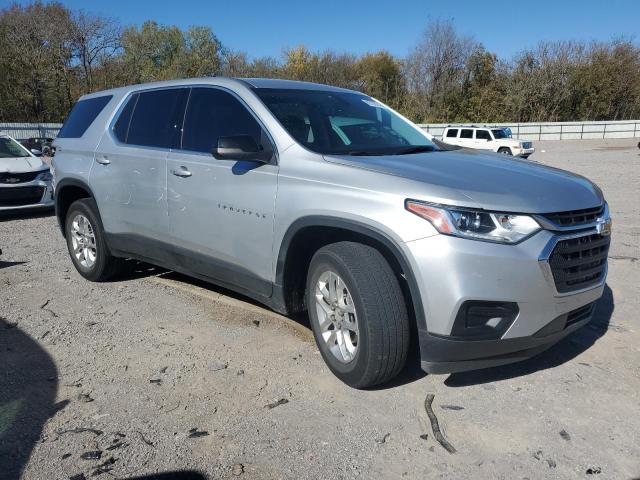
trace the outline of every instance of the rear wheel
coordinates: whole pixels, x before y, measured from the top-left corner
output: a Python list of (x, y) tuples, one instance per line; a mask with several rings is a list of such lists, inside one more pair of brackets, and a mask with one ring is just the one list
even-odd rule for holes
[(123, 259), (115, 258), (109, 254), (104, 238), (104, 233), (97, 213), (97, 206), (92, 198), (85, 198), (76, 201), (71, 205), (66, 216), (65, 229), (68, 250), (73, 263), (78, 272), (85, 278), (92, 281), (104, 281), (109, 279), (121, 269)]
[(498, 153), (505, 155), (512, 156), (512, 152), (510, 148), (508, 147), (502, 147), (498, 149)]
[(369, 246), (352, 242), (340, 242), (322, 247), (312, 258), (307, 279), (307, 302), (311, 324), (317, 344), (325, 361), (333, 373), (342, 381), (355, 388), (363, 388), (386, 382), (398, 374), (405, 365), (409, 346), (409, 320), (403, 295), (397, 278), (389, 264), (378, 250)]

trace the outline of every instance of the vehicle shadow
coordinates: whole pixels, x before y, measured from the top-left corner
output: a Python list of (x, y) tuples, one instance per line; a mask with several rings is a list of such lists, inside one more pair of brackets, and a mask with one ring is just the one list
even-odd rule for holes
[(6, 222), (16, 220), (21, 220), (43, 218), (54, 216), (55, 212), (53, 208), (48, 209), (43, 209), (28, 211), (8, 211), (0, 212), (0, 222)]
[(58, 385), (58, 373), (53, 360), (38, 343), (14, 324), (0, 316), (0, 465), (2, 465), (2, 478), (13, 479), (19, 478), (21, 473), (29, 459), (33, 448), (39, 440), (45, 422), (59, 410), (65, 407), (68, 400), (54, 404)]
[(2, 261), (0, 258), (0, 270), (4, 268), (6, 268), (26, 263), (28, 262), (22, 261)]
[(163, 268), (133, 259), (125, 259), (123, 269), (118, 275), (109, 280), (112, 282), (116, 282), (127, 281), (142, 278), (167, 274), (169, 271)]
[[(267, 311), (272, 311), (270, 308), (258, 301), (244, 295), (217, 285), (172, 271), (164, 271), (166, 272), (158, 276), (164, 278), (187, 284), (208, 290), (225, 296), (266, 310)], [(311, 329), (306, 312), (302, 312), (286, 317), (309, 329)]]
[[(450, 387), (461, 387), (493, 382), (531, 374), (537, 371), (556, 367), (578, 356), (589, 348), (606, 333), (615, 307), (613, 293), (609, 286), (605, 285), (602, 298), (598, 301), (592, 320), (582, 328), (567, 337), (549, 349), (530, 359), (513, 364), (466, 372), (452, 374), (443, 382)], [(266, 306), (250, 298), (235, 292), (192, 277), (133, 260), (128, 260), (126, 271), (113, 281), (122, 281), (149, 276), (158, 276), (205, 289), (268, 310)], [(383, 390), (398, 387), (420, 380), (427, 375), (420, 367), (420, 354), (417, 337), (414, 332), (409, 352), (406, 367), (393, 379), (387, 383), (369, 388), (372, 390)], [(305, 312), (288, 317), (306, 328), (311, 329), (307, 314)]]
[(517, 363), (484, 369), (452, 374), (445, 380), (444, 384), (449, 387), (463, 387), (499, 381), (528, 375), (543, 370), (559, 366), (575, 358), (591, 347), (600, 338), (607, 332), (615, 306), (613, 294), (609, 286), (605, 285), (604, 294), (598, 302), (593, 316), (590, 322), (580, 329), (566, 337), (554, 346), (534, 357)]
[[(127, 258), (123, 272), (118, 275), (110, 281), (115, 282), (126, 281), (134, 279), (154, 276), (194, 286), (261, 308), (271, 311), (267, 306), (249, 297), (242, 294), (200, 279), (169, 270), (139, 261)], [(306, 312), (287, 317), (310, 329), (310, 326)]]
[(144, 476), (128, 477), (127, 480), (205, 480), (208, 478), (206, 476), (196, 471), (173, 471), (171, 472), (163, 472)]

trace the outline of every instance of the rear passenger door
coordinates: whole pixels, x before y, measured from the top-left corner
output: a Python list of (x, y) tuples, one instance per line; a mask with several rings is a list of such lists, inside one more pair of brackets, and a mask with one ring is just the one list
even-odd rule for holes
[(474, 143), (475, 141), (473, 137), (473, 129), (466, 129), (462, 128), (460, 132), (458, 140), (458, 145), (463, 147), (472, 148), (475, 146)]
[(179, 265), (189, 271), (217, 279), (225, 283), (267, 296), (271, 295), (272, 249), (274, 213), (278, 168), (274, 157), (269, 164), (248, 160), (218, 160), (213, 157), (212, 152), (220, 137), (236, 135), (251, 135), (263, 148), (275, 149), (264, 128), (240, 98), (225, 89), (213, 87), (194, 87), (191, 91), (184, 119), (181, 148), (171, 152), (167, 161), (168, 215), (171, 242), (175, 245)]
[(110, 129), (103, 137), (95, 153), (95, 161), (91, 171), (90, 182), (96, 196), (104, 227), (114, 248), (137, 254), (149, 259), (162, 259), (157, 250), (168, 235), (166, 190), (166, 163), (169, 149), (179, 141), (181, 125), (189, 89), (183, 88), (170, 88), (145, 91), (130, 95), (123, 105)]

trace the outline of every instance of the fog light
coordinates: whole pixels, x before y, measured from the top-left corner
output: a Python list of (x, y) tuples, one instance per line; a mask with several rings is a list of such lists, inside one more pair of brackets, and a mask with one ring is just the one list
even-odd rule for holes
[(465, 301), (461, 306), (455, 319), (451, 335), (455, 337), (463, 337), (471, 339), (497, 339), (501, 337), (517, 317), (519, 310), (517, 303), (509, 302), (475, 301)]

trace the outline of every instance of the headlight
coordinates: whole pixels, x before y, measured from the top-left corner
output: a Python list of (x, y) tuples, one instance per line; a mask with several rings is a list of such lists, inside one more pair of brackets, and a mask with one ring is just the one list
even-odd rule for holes
[(53, 177), (50, 171), (45, 171), (36, 176), (36, 180), (47, 182), (51, 181)]
[(479, 240), (503, 243), (517, 243), (541, 229), (540, 225), (531, 216), (506, 213), (500, 213), (430, 204), (415, 201), (407, 200), (405, 205), (407, 210), (429, 221), (440, 233), (450, 235)]

